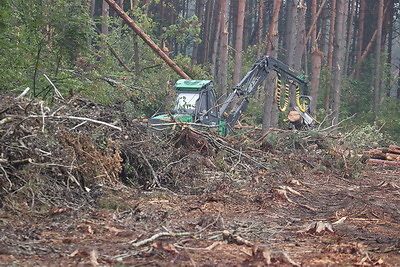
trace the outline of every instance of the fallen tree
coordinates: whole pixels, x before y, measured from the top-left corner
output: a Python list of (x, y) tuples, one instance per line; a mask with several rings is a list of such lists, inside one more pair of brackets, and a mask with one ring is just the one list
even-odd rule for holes
[(154, 42), (133, 20), (134, 19), (130, 18), (114, 0), (105, 0), (127, 24), (135, 33), (139, 35), (146, 44), (150, 46), (150, 48), (160, 56), (173, 70), (183, 78), (186, 79), (191, 79), (172, 59), (168, 57), (168, 55), (164, 53), (162, 49), (156, 44)]

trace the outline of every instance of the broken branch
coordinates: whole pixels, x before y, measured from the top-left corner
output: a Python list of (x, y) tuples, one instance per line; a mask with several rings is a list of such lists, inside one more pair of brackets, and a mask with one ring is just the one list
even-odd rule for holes
[[(45, 116), (45, 118), (63, 119), (73, 119), (78, 120), (87, 121), (99, 124), (105, 125), (112, 128), (122, 131), (122, 128), (105, 122), (88, 118), (83, 117), (67, 116)], [(36, 118), (42, 118), (43, 116), (34, 115), (30, 115), (29, 117)]]
[(236, 244), (239, 245), (245, 245), (249, 247), (253, 247), (254, 245), (254, 243), (243, 238), (237, 235), (235, 235), (226, 230), (224, 231), (223, 232), (223, 239)]
[[(138, 242), (133, 242), (131, 241), (127, 243), (129, 243), (134, 247), (139, 247), (147, 244), (152, 242), (161, 237), (165, 237), (167, 236), (172, 237), (187, 236), (191, 236), (194, 234), (190, 232), (175, 233), (171, 232), (161, 232), (151, 236), (151, 237)], [(135, 239), (134, 241), (136, 241)]]

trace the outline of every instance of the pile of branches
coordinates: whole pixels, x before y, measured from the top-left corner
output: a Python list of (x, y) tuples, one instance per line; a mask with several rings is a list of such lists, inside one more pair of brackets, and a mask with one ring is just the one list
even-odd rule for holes
[[(204, 170), (218, 171), (212, 160), (217, 149), (230, 149), (221, 139), (213, 145), (213, 140), (218, 140), (210, 135), (205, 135), (190, 128), (174, 132), (170, 135), (162, 138), (152, 133), (149, 128), (127, 117), (122, 106), (115, 104), (98, 104), (86, 99), (80, 98), (65, 99), (57, 98), (51, 103), (36, 99), (16, 98), (12, 96), (2, 95), (0, 102), (0, 181), (0, 202), (27, 202), (33, 210), (37, 204), (51, 206), (64, 203), (84, 200), (93, 195), (104, 186), (111, 187), (132, 186), (138, 189), (147, 190), (156, 187), (186, 193), (199, 193), (208, 185), (208, 178), (204, 174)], [(231, 149), (230, 154), (235, 155), (236, 151)]]
[(211, 190), (232, 177), (249, 177), (254, 174), (287, 171), (295, 173), (306, 170), (323, 170), (335, 165), (331, 163), (337, 159), (348, 171), (351, 167), (347, 154), (349, 150), (333, 149), (328, 145), (332, 140), (321, 134), (303, 133), (284, 131), (273, 131), (255, 139), (251, 138), (247, 135), (223, 138), (209, 132), (182, 125), (166, 135), (161, 136), (153, 134), (147, 126), (127, 116), (121, 104), (98, 104), (86, 99), (76, 97), (69, 99), (56, 98), (50, 103), (35, 99), (2, 95), (0, 101), (0, 207), (2, 200), (21, 199), (29, 204), (33, 209), (36, 203), (53, 206), (68, 200), (77, 201), (96, 195), (104, 186), (108, 188), (130, 186), (143, 190), (159, 188), (185, 194), (200, 193)]
[(89, 192), (93, 183), (114, 184), (118, 182), (122, 167), (121, 148), (117, 141), (120, 137), (124, 120), (117, 121), (110, 110), (116, 110), (117, 107), (101, 106), (84, 99), (58, 100), (50, 106), (45, 102), (37, 99), (15, 98), (11, 96), (1, 95), (0, 126), (0, 197), (16, 195), (23, 192), (28, 198), (44, 192), (51, 195), (58, 195), (68, 189)]

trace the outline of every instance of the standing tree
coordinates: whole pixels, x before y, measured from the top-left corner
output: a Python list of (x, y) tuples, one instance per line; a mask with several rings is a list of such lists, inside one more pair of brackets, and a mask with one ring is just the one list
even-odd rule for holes
[(324, 97), (324, 107), (326, 111), (328, 111), (330, 107), (330, 96), (332, 85), (332, 75), (333, 61), (334, 39), (335, 23), (336, 19), (336, 8), (337, 0), (332, 0), (331, 3), (330, 23), (329, 32), (328, 47), (327, 62), (329, 74), (328, 81)]
[[(299, 26), (297, 23), (297, 0), (287, 0), (286, 4), (285, 37), (284, 47), (286, 51), (285, 50), (286, 58), (286, 63), (290, 68), (295, 68), (295, 59), (297, 32)], [(290, 94), (290, 106), (293, 106), (295, 102), (294, 94)], [(293, 86), (290, 84), (291, 90), (293, 90)], [(301, 56), (300, 55), (296, 55), (296, 58)]]
[(360, 69), (359, 62), (361, 62), (361, 58), (363, 49), (364, 37), (365, 12), (366, 6), (366, 0), (360, 0), (359, 14), (358, 19), (358, 27), (357, 42), (356, 63), (357, 64), (352, 74), (353, 77), (357, 79), (359, 77), (359, 73)]
[(264, 4), (265, 0), (261, 0), (259, 1), (258, 14), (258, 20), (257, 39), (257, 58), (260, 58), (261, 54), (262, 42), (263, 29), (263, 25), (264, 11), (263, 12)]
[(216, 77), (217, 72), (216, 67), (217, 63), (218, 46), (220, 39), (221, 19), (221, 15), (220, 17), (219, 12), (221, 7), (219, 1), (215, 1), (215, 6), (214, 10), (216, 10), (214, 18), (215, 22), (214, 24), (216, 28), (215, 28), (213, 41), (212, 45), (211, 62), (211, 68), (210, 72), (212, 77)]
[(226, 100), (227, 94), (228, 78), (227, 80), (228, 64), (228, 8), (228, 0), (221, 0), (221, 10), (220, 14), (221, 16), (220, 23), (221, 21), (220, 35), (220, 62), (219, 67), (220, 89), (220, 97), (222, 102)]
[(381, 48), (382, 30), (383, 18), (384, 0), (379, 0), (378, 7), (377, 36), (376, 40), (375, 59), (375, 67), (374, 88), (374, 117), (378, 116), (379, 111), (380, 101), (380, 95), (381, 77), (380, 72), (381, 74), (380, 64), (381, 66)]
[(235, 48), (235, 63), (233, 75), (233, 84), (235, 85), (239, 83), (241, 78), (242, 66), (242, 61), (243, 31), (244, 27), (243, 27), (246, 2), (246, 0), (239, 0), (238, 3), (238, 12), (236, 29)]
[(103, 34), (108, 35), (109, 30), (108, 27), (109, 10), (109, 6), (107, 2), (104, 0), (103, 0), (102, 5), (102, 25), (101, 30)]
[(299, 3), (297, 10), (297, 25), (296, 30), (297, 28), (296, 35), (297, 37), (295, 38), (296, 42), (295, 51), (293, 62), (294, 69), (300, 70), (303, 56), (304, 53), (303, 46), (305, 42), (306, 32), (305, 26), (306, 8), (304, 1), (305, 0), (300, 0)]
[[(198, 16), (199, 20), (199, 21), (203, 21), (204, 17), (204, 8), (205, 0), (199, 0), (201, 1), (196, 1), (196, 15)], [(193, 64), (197, 64), (197, 60), (199, 44), (197, 43), (195, 43), (193, 48), (192, 57), (191, 63)]]
[[(278, 111), (276, 102), (274, 106), (274, 85), (275, 73), (271, 72), (268, 77), (265, 89), (266, 94), (264, 102), (264, 107), (262, 129), (263, 133), (266, 133), (270, 127), (272, 127), (276, 125), (278, 121)], [(267, 40), (266, 55), (271, 56), (276, 58), (278, 54), (278, 46), (279, 36), (278, 27), (279, 17), (282, 0), (276, 0), (274, 2), (272, 18), (270, 22)]]
[[(312, 113), (316, 113), (317, 100), (318, 96), (318, 92), (320, 80), (320, 76), (322, 64), (323, 52), (319, 50), (317, 36), (317, 31), (316, 27), (313, 27), (311, 33), (311, 54), (312, 52), (311, 65), (312, 73), (311, 78), (310, 95), (314, 100), (311, 104), (311, 109)], [(311, 9), (312, 17), (312, 21), (317, 21), (317, 0), (312, 0)]]
[(344, 32), (344, 26), (346, 15), (346, 0), (337, 0), (335, 28), (334, 46), (333, 57), (332, 64), (333, 62), (333, 124), (337, 125), (339, 121), (340, 109), (340, 96), (341, 92), (342, 72), (343, 66), (344, 44), (345, 35)]

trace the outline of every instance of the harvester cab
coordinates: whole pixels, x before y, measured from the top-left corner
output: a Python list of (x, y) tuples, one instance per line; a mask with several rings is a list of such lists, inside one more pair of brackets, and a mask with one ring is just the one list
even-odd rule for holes
[(175, 105), (171, 113), (174, 114), (185, 114), (189, 117), (191, 117), (191, 121), (204, 124), (211, 125), (217, 125), (219, 119), (217, 106), (216, 95), (211, 80), (191, 80), (181, 79), (176, 82), (175, 87), (176, 92), (177, 96), (176, 98)]
[(218, 127), (220, 123), (218, 107), (215, 90), (213, 88), (211, 80), (193, 80), (181, 79), (176, 82), (175, 87), (176, 98), (173, 104), (174, 106), (170, 112), (153, 116), (150, 120), (150, 126), (156, 130), (162, 130), (168, 128), (171, 124), (180, 123), (195, 123), (199, 126)]
[(234, 128), (242, 113), (246, 110), (250, 100), (261, 87), (267, 76), (270, 71), (275, 71), (277, 74), (277, 87), (275, 90), (275, 101), (280, 111), (285, 112), (289, 106), (289, 95), (292, 87), (295, 88), (296, 105), (290, 111), (288, 115), (289, 125), (293, 128), (309, 127), (319, 123), (313, 116), (309, 108), (313, 99), (307, 95), (307, 82), (302, 74), (295, 73), (290, 67), (279, 61), (271, 57), (267, 56), (257, 61), (240, 82), (234, 87), (232, 92), (221, 105), (218, 105), (215, 91), (210, 80), (193, 80), (181, 79), (176, 82), (175, 87), (177, 96), (174, 108), (168, 113), (153, 116), (149, 122), (151, 127), (158, 131), (165, 129), (178, 123), (192, 123), (197, 127), (201, 127), (214, 128), (218, 129), (220, 135), (225, 136)]

